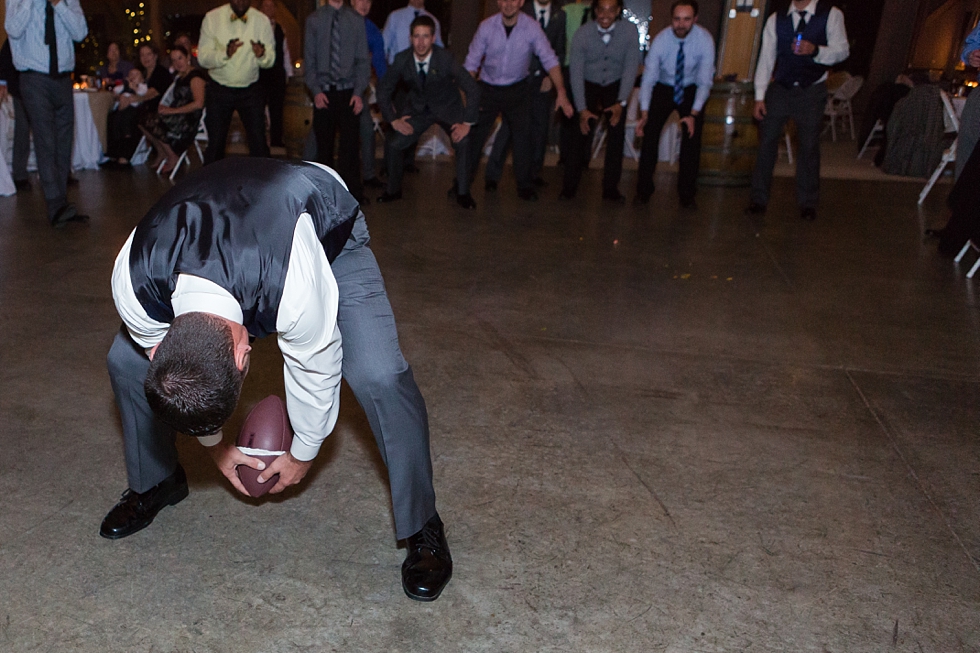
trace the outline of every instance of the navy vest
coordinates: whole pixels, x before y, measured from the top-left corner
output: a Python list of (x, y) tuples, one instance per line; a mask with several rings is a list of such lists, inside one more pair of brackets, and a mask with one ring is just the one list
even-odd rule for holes
[(332, 262), (345, 246), (359, 211), (358, 203), (336, 178), (316, 165), (261, 158), (229, 158), (210, 164), (172, 188), (149, 211), (136, 228), (130, 255), (130, 274), (137, 299), (152, 319), (169, 324), (175, 316), (170, 300), (179, 274), (184, 273), (210, 280), (230, 293), (240, 304), (248, 333), (259, 338), (276, 332), (276, 320), (291, 252), (294, 231), (300, 213), (309, 213), (328, 260)]
[[(793, 24), (793, 13), (788, 13), (784, 10), (778, 10), (776, 14), (777, 56), (774, 80), (781, 85), (788, 88), (797, 85), (806, 88), (812, 85), (830, 68), (815, 62), (813, 56), (801, 56), (793, 53), (796, 34)], [(826, 46), (828, 41), (826, 30), (829, 14), (833, 4), (827, 0), (819, 0), (814, 13), (810, 18), (803, 31), (802, 38), (818, 46)]]

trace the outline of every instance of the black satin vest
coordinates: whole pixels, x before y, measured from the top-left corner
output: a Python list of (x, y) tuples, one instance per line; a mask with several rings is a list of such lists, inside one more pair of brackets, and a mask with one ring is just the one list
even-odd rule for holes
[(290, 258), (294, 231), (299, 215), (307, 211), (330, 263), (343, 249), (359, 211), (358, 203), (336, 178), (316, 165), (261, 158), (234, 158), (222, 159), (185, 178), (167, 193), (151, 208), (136, 228), (130, 255), (131, 280), (137, 299), (152, 319), (169, 324), (174, 317), (171, 299), (179, 273), (208, 279), (229, 292), (241, 305), (246, 329), (256, 338), (276, 333), (276, 320)]

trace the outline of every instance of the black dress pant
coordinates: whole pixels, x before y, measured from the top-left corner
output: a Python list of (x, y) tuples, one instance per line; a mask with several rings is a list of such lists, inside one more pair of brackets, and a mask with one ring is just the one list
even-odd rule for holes
[(245, 129), (248, 143), (250, 156), (269, 157), (269, 150), (266, 142), (265, 127), (265, 111), (264, 96), (261, 88), (257, 82), (245, 88), (227, 87), (210, 80), (207, 85), (205, 102), (206, 112), (205, 122), (209, 139), (204, 158), (206, 164), (224, 158), (226, 141), (233, 113), (237, 111)]
[[(543, 76), (529, 77), (529, 102), (531, 166), (532, 179), (540, 177), (543, 170), (549, 132), (555, 112), (555, 91), (540, 92)], [(508, 149), (511, 145), (512, 140), (509, 127), (504, 123), (498, 132), (485, 168), (485, 180), (497, 182), (501, 179)]]
[(275, 66), (265, 75), (260, 75), (260, 81), (269, 115), (269, 139), (272, 146), (283, 146), (283, 123), (284, 103), (287, 84), (287, 80), (281, 62), (277, 61)]
[[(409, 117), (408, 121), (413, 129), (413, 133), (407, 136), (393, 129), (385, 136), (385, 160), (388, 174), (387, 193), (395, 194), (401, 191), (406, 156), (405, 153), (414, 147), (422, 134), (434, 124), (438, 124), (448, 136), (452, 138), (452, 124), (438, 120), (427, 111), (422, 114)], [(469, 178), (470, 134), (456, 143), (452, 143), (456, 160), (456, 190), (459, 195), (467, 195), (470, 191), (470, 182)]]
[[(316, 161), (334, 168), (345, 182), (352, 195), (360, 201), (363, 197), (360, 156), (360, 118), (354, 113), (350, 103), (353, 93), (352, 89), (327, 91), (328, 107), (321, 109), (314, 109), (313, 128), (316, 137), (317, 149)], [(334, 165), (335, 139), (340, 143)]]
[[(674, 102), (672, 86), (658, 83), (653, 88), (643, 140), (637, 178), (637, 195), (642, 198), (648, 198), (655, 191), (654, 174), (658, 159), (659, 144), (662, 130), (671, 114), (676, 110), (681, 119), (691, 114), (697, 88), (695, 84), (684, 88), (684, 99), (679, 105)], [(703, 117), (700, 112), (695, 118), (694, 134), (688, 134), (686, 128), (680, 126), (682, 136), (679, 162), (678, 193), (682, 202), (689, 202), (694, 198), (699, 170)]]
[(526, 78), (516, 83), (506, 86), (496, 86), (481, 82), (481, 98), (478, 121), (470, 136), (471, 140), (470, 182), (475, 178), (483, 148), (492, 131), (498, 115), (502, 115), (510, 130), (513, 144), (513, 162), (518, 191), (533, 189), (531, 173), (530, 114), (529, 107), (530, 103), (529, 88)]
[(602, 86), (585, 80), (585, 95), (586, 109), (599, 116), (599, 120), (592, 122), (588, 134), (582, 134), (579, 125), (579, 115), (575, 114), (572, 120), (574, 127), (569, 125), (567, 159), (564, 163), (563, 194), (570, 196), (574, 196), (584, 168), (588, 166), (595, 134), (600, 121), (606, 121), (607, 132), (603, 179), (603, 192), (618, 192), (618, 184), (621, 179), (626, 117), (624, 108), (616, 125), (609, 124), (609, 114), (603, 111), (618, 104), (620, 81), (616, 80), (611, 84)]

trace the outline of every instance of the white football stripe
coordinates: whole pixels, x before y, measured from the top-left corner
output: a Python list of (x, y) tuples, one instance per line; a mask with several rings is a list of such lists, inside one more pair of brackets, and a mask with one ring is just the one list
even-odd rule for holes
[(251, 456), (279, 456), (285, 454), (285, 451), (272, 451), (259, 449), (255, 449), (238, 446), (237, 448), (246, 455)]

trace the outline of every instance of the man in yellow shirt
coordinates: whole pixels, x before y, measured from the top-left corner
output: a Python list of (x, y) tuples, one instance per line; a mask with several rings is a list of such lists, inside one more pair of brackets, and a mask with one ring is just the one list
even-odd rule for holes
[(202, 23), (198, 49), (198, 58), (201, 65), (209, 71), (210, 77), (206, 92), (205, 107), (206, 111), (205, 124), (208, 131), (209, 140), (204, 159), (207, 164), (224, 157), (226, 140), (233, 112), (237, 110), (245, 129), (251, 156), (269, 156), (265, 133), (265, 115), (263, 94), (258, 84), (260, 68), (269, 68), (275, 64), (274, 35), (269, 17), (250, 6), (250, 0), (233, 0), (207, 13)]

